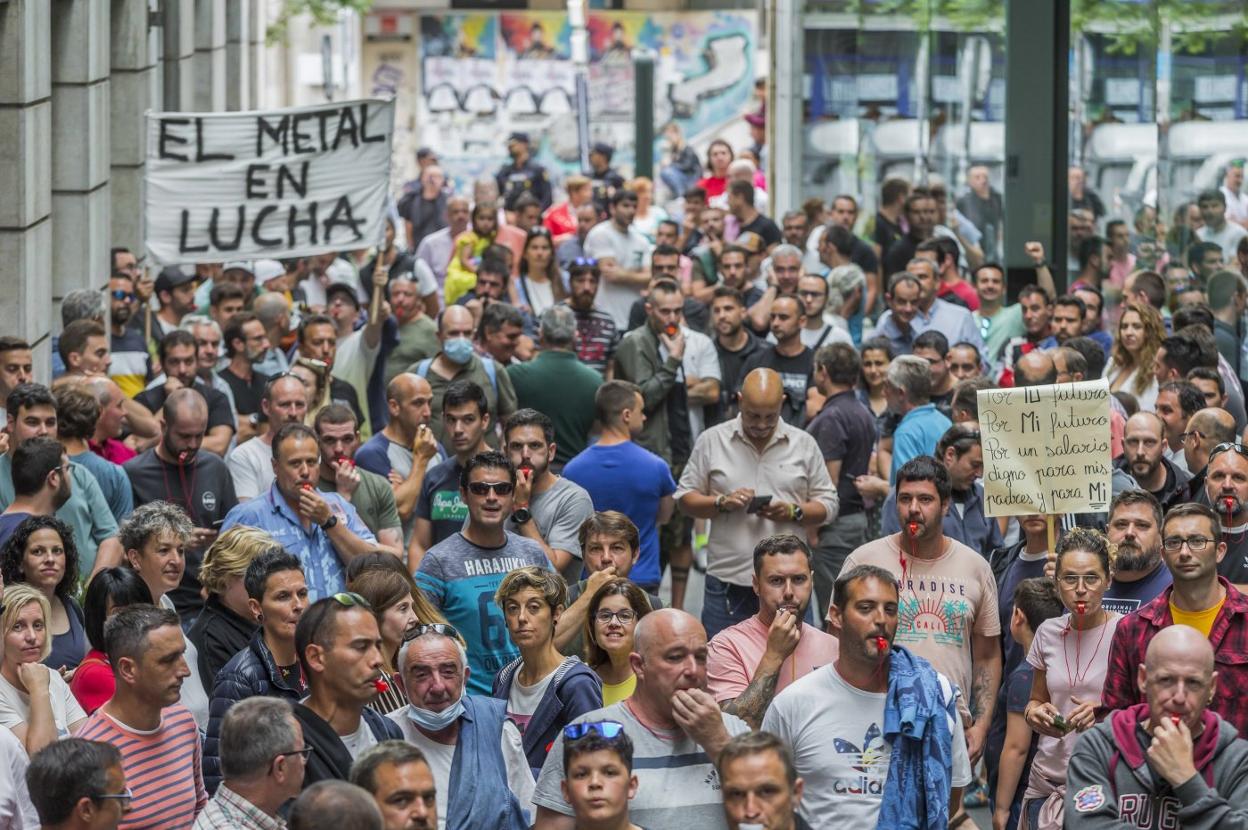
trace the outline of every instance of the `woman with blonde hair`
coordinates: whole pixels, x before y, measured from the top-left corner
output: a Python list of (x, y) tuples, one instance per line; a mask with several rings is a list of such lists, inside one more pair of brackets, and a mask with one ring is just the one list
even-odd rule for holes
[(445, 618), (426, 598), (405, 570), (388, 567), (372, 567), (361, 572), (348, 583), (348, 590), (362, 596), (369, 604), (376, 618), (382, 640), (382, 678), (385, 688), (369, 706), (384, 715), (403, 707), (408, 701), (391, 677), (396, 673), (397, 651), (419, 624), (446, 623)]
[(1110, 392), (1124, 391), (1134, 395), (1142, 410), (1153, 411), (1158, 393), (1158, 385), (1154, 372), (1154, 360), (1166, 335), (1163, 321), (1158, 311), (1147, 303), (1131, 302), (1124, 305), (1115, 336), (1106, 375), (1110, 382)]
[(631, 581), (623, 578), (615, 578), (603, 584), (594, 594), (587, 609), (584, 638), (585, 644), (585, 662), (602, 680), (603, 705), (608, 706), (631, 697), (636, 687), (636, 681), (628, 656), (633, 650), (636, 623), (652, 609), (644, 591)]
[(264, 552), (280, 546), (268, 533), (251, 527), (236, 526), (221, 534), (205, 553), (198, 577), (206, 593), (206, 603), (187, 635), (197, 649), (199, 671), (206, 690), (212, 690), (217, 673), (237, 653), (247, 647), (258, 626), (249, 605), (244, 578), (251, 561)]
[(0, 629), (3, 645), (3, 656), (0, 660), (0, 725), (9, 728), (24, 745), (29, 756), (53, 742), (76, 733), (88, 717), (59, 673), (40, 663), (52, 650), (51, 636), (48, 632), (50, 605), (44, 593), (30, 584), (20, 584), (5, 590), (3, 610), (0, 614)]

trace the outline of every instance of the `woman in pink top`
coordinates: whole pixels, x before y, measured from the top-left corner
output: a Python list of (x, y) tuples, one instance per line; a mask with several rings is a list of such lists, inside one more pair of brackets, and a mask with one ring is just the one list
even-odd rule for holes
[(1069, 613), (1043, 622), (1037, 630), (1027, 660), (1034, 670), (1031, 698), (1024, 713), (1028, 726), (1041, 737), (1024, 796), (1023, 809), (1030, 830), (1061, 830), (1067, 764), (1079, 734), (1095, 724), (1094, 709), (1099, 705), (1108, 665), (1108, 653), (1120, 615), (1102, 608), (1102, 598), (1112, 579), (1112, 559), (1108, 541), (1100, 531), (1076, 527), (1063, 536), (1056, 549), (1056, 579), (1061, 600)]
[(734, 158), (734, 153), (730, 144), (722, 139), (715, 139), (708, 147), (707, 165), (708, 175), (697, 182), (697, 185), (705, 190), (709, 199), (722, 195), (726, 191), (728, 176), (728, 168)]

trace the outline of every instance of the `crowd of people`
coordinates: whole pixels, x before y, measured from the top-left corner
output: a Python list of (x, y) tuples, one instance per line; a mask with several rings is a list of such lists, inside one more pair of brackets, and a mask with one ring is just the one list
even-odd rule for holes
[[(0, 336), (0, 576), (0, 828), (515, 830), (966, 827), (971, 806), (990, 806), (993, 828), (1248, 827), (1248, 534), (1244, 327), (1248, 293), (1248, 205), (1239, 161), (1167, 229), (1147, 206), (1128, 223), (1111, 215), (1077, 168), (1071, 181), (1069, 288), (1059, 296), (1042, 244), (1025, 245), (1035, 276), (1010, 302), (1001, 260), (1003, 205), (984, 168), (971, 168), (965, 194), (889, 178), (870, 217), (849, 193), (768, 218), (761, 116), (750, 116), (754, 148), (712, 142), (704, 168), (676, 130), (660, 183), (620, 176), (608, 145), (595, 145), (587, 174), (556, 181), (515, 133), (498, 176), (455, 191), (427, 149), (376, 247), (308, 257), (163, 267), (153, 280), (130, 250), (114, 248), (108, 289), (67, 295), (52, 366), (35, 366), (30, 343)], [(1109, 381), (1113, 498), (1106, 513), (994, 517), (985, 508), (977, 393), (986, 389), (1101, 380)], [(691, 570), (703, 572), (701, 601), (689, 594)]]

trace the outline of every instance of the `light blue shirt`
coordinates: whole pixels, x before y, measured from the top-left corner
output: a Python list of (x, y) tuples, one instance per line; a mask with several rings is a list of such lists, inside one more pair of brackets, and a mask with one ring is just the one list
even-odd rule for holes
[(907, 331), (903, 332), (896, 322), (890, 309), (885, 311), (878, 319), (874, 335), (887, 338), (891, 345), (895, 356), (912, 354), (913, 349), (913, 342), (918, 333), (913, 326)]
[[(327, 532), (314, 523), (305, 531), (302, 521), (278, 491), (275, 481), (263, 495), (239, 504), (228, 513), (221, 528), (221, 533), (236, 525), (254, 527), (270, 534), (274, 540), (301, 561), (311, 601), (346, 590), (345, 567)], [(376, 543), (375, 536), (362, 521), (352, 505), (336, 493), (318, 492), (319, 496), (328, 502), (334, 514), (353, 534), (366, 541)]]
[(908, 461), (920, 455), (930, 455), (934, 453), (939, 440), (952, 425), (951, 420), (938, 411), (934, 404), (928, 403), (912, 410), (903, 417), (894, 433), (894, 444), (890, 479), (895, 481), (898, 470)]
[(932, 329), (939, 331), (947, 338), (950, 346), (963, 342), (973, 343), (982, 355), (986, 353), (979, 327), (968, 309), (937, 298), (928, 312), (918, 311), (912, 323), (912, 329), (916, 335)]

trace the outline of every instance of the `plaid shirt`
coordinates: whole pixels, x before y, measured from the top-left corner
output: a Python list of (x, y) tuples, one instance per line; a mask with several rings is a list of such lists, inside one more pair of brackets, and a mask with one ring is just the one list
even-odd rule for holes
[(285, 830), (286, 822), (279, 817), (270, 816), (223, 784), (197, 817), (193, 830)]
[[(1226, 598), (1211, 628), (1209, 638), (1215, 652), (1216, 690), (1211, 709), (1236, 727), (1241, 736), (1248, 735), (1248, 696), (1244, 692), (1248, 687), (1248, 598), (1224, 578), (1218, 577), (1226, 592)], [(1120, 709), (1145, 701), (1137, 683), (1138, 667), (1143, 663), (1148, 644), (1160, 629), (1173, 624), (1169, 602), (1173, 588), (1169, 587), (1155, 599), (1120, 621), (1109, 650), (1107, 671), (1098, 718), (1102, 718), (1109, 710)]]

